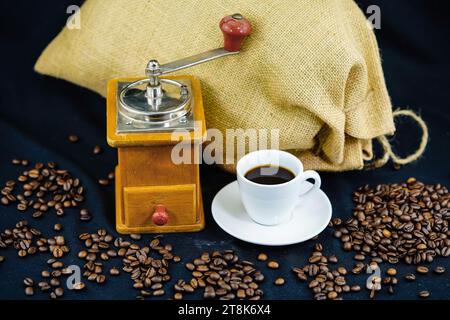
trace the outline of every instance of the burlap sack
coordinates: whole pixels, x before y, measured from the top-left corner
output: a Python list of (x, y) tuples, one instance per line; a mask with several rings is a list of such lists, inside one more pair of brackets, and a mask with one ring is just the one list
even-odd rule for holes
[(38, 72), (67, 80), (96, 91), (105, 96), (107, 80), (117, 77), (144, 75), (143, 71), (148, 60), (153, 57), (163, 63), (222, 46), (222, 37), (217, 23), (223, 16), (237, 12), (247, 17), (253, 24), (253, 33), (247, 40), (240, 55), (218, 60), (184, 70), (179, 73), (197, 75), (201, 80), (208, 127), (223, 130), (230, 128), (280, 128), (280, 148), (291, 151), (303, 160), (307, 168), (336, 171), (363, 168), (364, 161), (372, 158), (372, 139), (394, 132), (392, 108), (384, 80), (376, 39), (363, 14), (352, 0), (284, 0), (276, 1), (242, 0), (213, 1), (165, 0), (87, 0), (81, 8), (81, 30), (64, 28), (43, 52), (35, 66)]

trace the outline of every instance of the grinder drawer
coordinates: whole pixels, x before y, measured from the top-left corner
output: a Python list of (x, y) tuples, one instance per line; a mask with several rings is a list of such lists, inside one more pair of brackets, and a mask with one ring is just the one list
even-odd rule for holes
[(191, 225), (197, 222), (196, 184), (184, 184), (182, 185), (150, 186), (124, 187), (123, 195), (124, 199), (125, 224), (130, 227), (141, 227), (155, 225), (152, 221), (152, 217), (155, 211), (156, 205), (163, 205), (168, 213), (169, 219), (165, 226), (170, 226)]

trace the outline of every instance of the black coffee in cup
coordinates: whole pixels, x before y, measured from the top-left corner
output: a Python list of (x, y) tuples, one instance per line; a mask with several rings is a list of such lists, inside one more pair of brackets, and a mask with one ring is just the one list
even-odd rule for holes
[(295, 174), (293, 172), (286, 168), (280, 166), (262, 165), (264, 166), (259, 166), (249, 170), (244, 176), (247, 179), (255, 183), (269, 185), (273, 185), (285, 183), (295, 178)]

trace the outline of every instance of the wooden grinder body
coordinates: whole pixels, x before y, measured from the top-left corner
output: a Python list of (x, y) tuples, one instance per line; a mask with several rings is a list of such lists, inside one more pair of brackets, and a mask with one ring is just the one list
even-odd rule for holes
[[(193, 111), (197, 129), (188, 133), (189, 139), (184, 138), (183, 143), (190, 144), (192, 164), (175, 164), (171, 158), (173, 146), (180, 141), (172, 141), (172, 132), (145, 132), (117, 133), (117, 90), (119, 82), (132, 82), (141, 78), (127, 78), (113, 79), (108, 82), (107, 107), (107, 139), (109, 145), (118, 149), (118, 164), (115, 171), (116, 177), (115, 185), (116, 205), (116, 228), (119, 233), (148, 233), (187, 232), (198, 231), (204, 228), (204, 217), (199, 174), (199, 165), (193, 162), (194, 153), (200, 154), (201, 141), (206, 131), (200, 84), (198, 78), (191, 76), (174, 76), (165, 78), (177, 80), (190, 80), (193, 99)], [(156, 224), (152, 218), (158, 205), (164, 205), (169, 220), (163, 225)]]

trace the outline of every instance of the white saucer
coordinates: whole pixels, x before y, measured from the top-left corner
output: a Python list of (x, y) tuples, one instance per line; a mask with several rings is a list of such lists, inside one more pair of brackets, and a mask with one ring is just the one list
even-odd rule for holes
[[(324, 192), (320, 190), (304, 197), (303, 201), (295, 208), (290, 221), (276, 226), (266, 226), (258, 224), (251, 219), (246, 212), (242, 204), (240, 197), (238, 183), (234, 181), (223, 188), (217, 193), (212, 203), (212, 214), (217, 224), (227, 233), (241, 240), (259, 245), (276, 246), (288, 245), (302, 242), (310, 239), (317, 235), (326, 228), (331, 218), (332, 209), (330, 201)], [(305, 190), (310, 187), (307, 181), (304, 185)]]

